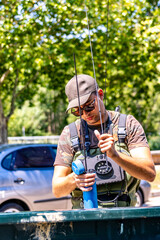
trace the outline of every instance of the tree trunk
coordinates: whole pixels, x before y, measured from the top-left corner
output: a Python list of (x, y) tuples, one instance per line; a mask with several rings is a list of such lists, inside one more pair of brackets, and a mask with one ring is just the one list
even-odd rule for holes
[(0, 145), (3, 144), (8, 143), (8, 131), (7, 127), (8, 119), (4, 116), (3, 112), (3, 108), (2, 103), (0, 98)]

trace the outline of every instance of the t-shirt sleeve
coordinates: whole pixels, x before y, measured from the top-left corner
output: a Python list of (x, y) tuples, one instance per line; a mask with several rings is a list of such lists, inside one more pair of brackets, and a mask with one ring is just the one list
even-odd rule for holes
[(126, 124), (127, 126), (127, 141), (129, 152), (132, 149), (139, 147), (149, 147), (146, 136), (144, 130), (142, 126), (132, 115), (128, 115)]
[(59, 165), (65, 166), (67, 167), (71, 167), (71, 166), (73, 159), (73, 152), (71, 146), (70, 135), (69, 128), (67, 125), (63, 130), (60, 136), (58, 143), (58, 145), (56, 157), (54, 164), (54, 166)]

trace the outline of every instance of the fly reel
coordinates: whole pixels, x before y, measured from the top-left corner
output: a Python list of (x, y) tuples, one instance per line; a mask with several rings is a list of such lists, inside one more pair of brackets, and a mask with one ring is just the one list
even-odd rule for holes
[[(88, 156), (86, 157), (87, 167), (87, 172), (95, 172), (96, 174), (96, 181), (97, 185), (108, 183), (119, 182), (123, 180), (124, 180), (124, 170), (114, 161), (110, 158), (105, 156), (107, 155), (104, 154), (99, 154), (101, 155), (92, 156)], [(85, 162), (83, 154), (82, 156), (81, 154), (78, 158), (83, 164), (85, 167)]]

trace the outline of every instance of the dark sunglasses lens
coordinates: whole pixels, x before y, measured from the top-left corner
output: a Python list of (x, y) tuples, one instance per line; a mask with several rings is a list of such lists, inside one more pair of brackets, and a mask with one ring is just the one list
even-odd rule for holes
[[(71, 113), (75, 116), (80, 116), (79, 109), (80, 108), (75, 109), (74, 107), (72, 110), (71, 108)], [(81, 116), (83, 114), (83, 110), (81, 108)]]
[(95, 109), (95, 106), (90, 107), (86, 106), (85, 105), (84, 110), (87, 112), (89, 112)]

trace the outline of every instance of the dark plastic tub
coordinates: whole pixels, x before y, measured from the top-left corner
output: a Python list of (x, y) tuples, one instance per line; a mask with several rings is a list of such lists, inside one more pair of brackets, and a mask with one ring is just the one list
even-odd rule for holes
[(135, 240), (139, 239), (143, 240), (160, 240), (160, 207), (154, 207), (152, 208), (124, 208), (102, 209), (82, 210), (60, 211), (38, 212), (3, 213), (0, 214), (0, 239), (5, 240), (19, 239), (20, 240), (49, 240), (54, 239), (59, 240), (63, 239), (72, 240), (117, 240)]

